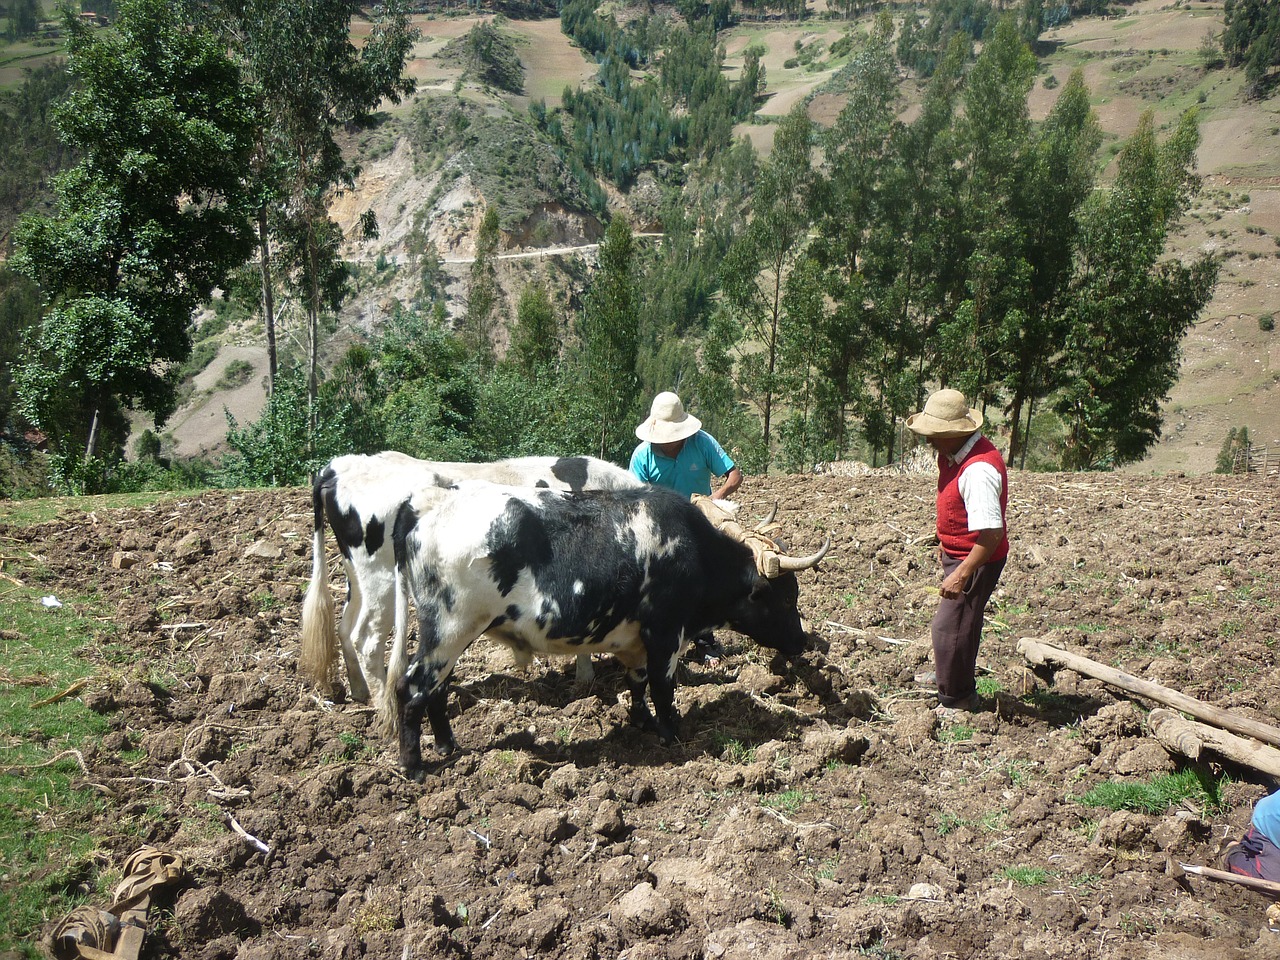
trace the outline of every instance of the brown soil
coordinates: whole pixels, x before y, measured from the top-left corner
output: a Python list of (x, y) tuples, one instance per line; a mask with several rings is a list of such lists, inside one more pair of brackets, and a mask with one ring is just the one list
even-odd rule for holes
[[(193, 875), (148, 941), (146, 957), (223, 958), (371, 957), (778, 958), (870, 956), (996, 958), (1276, 957), (1280, 936), (1266, 931), (1262, 898), (1241, 888), (1170, 875), (1171, 862), (1210, 864), (1273, 784), (1232, 764), (1202, 768), (1231, 774), (1227, 814), (1182, 807), (1154, 815), (1086, 807), (1072, 798), (1105, 781), (1143, 781), (1179, 766), (1143, 730), (1148, 704), (1071, 673), (1031, 674), (1014, 648), (1019, 637), (1039, 636), (1253, 719), (1280, 723), (1275, 639), (1280, 632), (1280, 501), (1275, 484), (1231, 478), (1016, 475), (1011, 504), (1013, 555), (989, 618), (982, 657), (985, 708), (961, 723), (940, 721), (912, 676), (929, 662), (928, 623), (936, 597), (930, 476), (751, 478), (745, 509), (761, 511), (777, 497), (795, 550), (810, 550), (829, 529), (835, 546), (819, 571), (801, 575), (801, 607), (822, 647), (778, 672), (746, 638), (722, 631), (729, 656), (715, 669), (683, 664), (677, 698), (686, 739), (671, 748), (627, 725), (618, 669), (601, 661), (594, 686), (576, 685), (571, 662), (537, 663), (525, 674), (479, 644), (460, 663), (452, 702), (461, 754), (432, 764), (425, 786), (404, 780), (367, 707), (323, 700), (295, 676), (298, 613), (311, 559), (306, 491), (212, 492), (152, 507), (76, 515), (32, 529), (0, 528), (7, 552), (38, 554), (49, 593), (82, 593), (91, 582), (118, 608), (116, 642), (136, 659), (122, 674), (115, 654), (82, 696), (111, 721), (112, 733), (85, 751), (89, 779), (112, 799), (84, 830), (100, 837), (115, 868), (142, 839), (185, 855)], [(271, 849), (263, 855), (227, 828), (226, 813)], [(138, 564), (113, 570), (115, 552), (132, 551)]]

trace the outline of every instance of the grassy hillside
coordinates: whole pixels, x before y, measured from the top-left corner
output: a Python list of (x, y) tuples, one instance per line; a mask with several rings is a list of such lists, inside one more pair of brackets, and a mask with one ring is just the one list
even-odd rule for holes
[[(1246, 426), (1256, 443), (1280, 444), (1280, 334), (1262, 329), (1274, 309), (1280, 257), (1280, 100), (1246, 101), (1241, 72), (1206, 68), (1201, 47), (1222, 30), (1222, 3), (1142, 0), (1119, 18), (1078, 20), (1046, 32), (1039, 45), (1040, 71), (1029, 102), (1033, 117), (1045, 117), (1073, 69), (1083, 72), (1112, 157), (1147, 109), (1164, 128), (1191, 106), (1200, 112), (1202, 140), (1197, 163), (1205, 185), (1199, 204), (1174, 243), (1180, 251), (1216, 250), (1224, 260), (1217, 292), (1205, 316), (1186, 338), (1183, 374), (1168, 403), (1164, 438), (1137, 471), (1209, 473), (1229, 428)], [(378, 212), (382, 236), (372, 244), (351, 244), (348, 255), (370, 267), (345, 312), (339, 334), (375, 326), (386, 307), (405, 297), (413, 281), (395, 265), (403, 261), (414, 223), (424, 224), (454, 279), (449, 295), (460, 299), (476, 226), (492, 188), (481, 176), (441, 179), (439, 157), (424, 163), (424, 152), (413, 147), (415, 113), (424, 98), (460, 96), (489, 116), (524, 115), (533, 100), (555, 105), (564, 89), (590, 82), (597, 65), (561, 33), (558, 20), (501, 21), (501, 29), (514, 39), (526, 75), (519, 95), (488, 90), (464, 80), (461, 68), (441, 61), (437, 54), (472, 28), (477, 18), (419, 15), (414, 23), (422, 32), (409, 68), (419, 85), (418, 95), (389, 112), (379, 128), (358, 133), (349, 146), (362, 157), (364, 173), (356, 188), (337, 200), (333, 215), (347, 225), (370, 207)], [(724, 34), (727, 73), (737, 75), (748, 47), (763, 47), (768, 91), (752, 120), (735, 130), (767, 154), (776, 123), (796, 102), (806, 101), (816, 122), (831, 122), (841, 109), (841, 98), (821, 88), (849, 59), (840, 39), (867, 24), (813, 18), (806, 22), (745, 23)], [(242, 385), (232, 394), (216, 387), (228, 361), (253, 362), (262, 348), (260, 327), (232, 325), (220, 338), (230, 348), (213, 360), (191, 402), (172, 422), (181, 453), (216, 448), (224, 428), (223, 405), (227, 400), (242, 423), (254, 416), (262, 394)], [(552, 204), (510, 235), (521, 253), (588, 243), (598, 237), (598, 226)], [(508, 262), (502, 273), (509, 296), (552, 261)], [(628, 196), (609, 193), (615, 209), (644, 209), (644, 182)], [(18, 69), (41, 50), (10, 47), (0, 67)], [(904, 80), (908, 117), (918, 85)], [(391, 269), (374, 272), (374, 263), (390, 264)]]

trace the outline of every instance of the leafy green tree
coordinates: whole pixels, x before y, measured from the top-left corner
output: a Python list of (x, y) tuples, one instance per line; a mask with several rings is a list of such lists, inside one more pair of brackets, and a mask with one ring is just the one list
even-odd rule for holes
[[(865, 266), (869, 248), (888, 212), (883, 208), (906, 201), (900, 194), (891, 198), (885, 191), (895, 185), (893, 148), (899, 102), (898, 79), (891, 46), (893, 23), (887, 14), (879, 14), (863, 46), (854, 53), (847, 71), (850, 84), (847, 102), (834, 124), (821, 135), (826, 162), (825, 173), (814, 192), (818, 212), (811, 254), (823, 268), (819, 279), (834, 308), (812, 334), (819, 337), (823, 348), (814, 356), (819, 386), (810, 394), (805, 435), (814, 460), (839, 458), (849, 445), (846, 418), (856, 409), (866, 415), (870, 396), (864, 387), (876, 358), (896, 357), (899, 367), (903, 362), (897, 337), (888, 334), (893, 313), (867, 309), (874, 299)], [(912, 254), (909, 243), (886, 258), (895, 265)], [(882, 376), (876, 388), (883, 399), (885, 385)], [(795, 450), (794, 428), (790, 445)]]
[(635, 418), (638, 394), (637, 362), (639, 334), (638, 297), (635, 274), (635, 242), (630, 226), (625, 217), (618, 215), (611, 221), (599, 249), (599, 267), (592, 279), (578, 328), (581, 345), (578, 363), (582, 373), (579, 386), (589, 399), (592, 453), (602, 458), (618, 461), (629, 451), (629, 426)]
[(496, 206), (488, 206), (477, 233), (475, 256), (470, 269), (470, 281), (466, 310), (461, 323), (461, 333), (464, 342), (485, 369), (489, 369), (494, 362), (493, 332), (497, 319), (499, 292), (493, 258), (497, 250), (499, 238), (499, 220)]
[(1035, 225), (1019, 216), (1016, 202), (1026, 187), (1032, 140), (1027, 96), (1034, 80), (1035, 60), (1018, 31), (1012, 15), (1001, 18), (965, 82), (963, 118), (960, 127), (965, 177), (962, 197), (964, 225), (965, 282), (963, 291), (954, 290), (959, 307), (939, 331), (939, 364), (947, 368), (947, 381), (984, 404), (994, 399), (1010, 356), (1004, 349), (1004, 340), (1016, 336), (1025, 319), (1032, 265), (1028, 261), (1028, 233)]
[(17, 432), (18, 424), (15, 417), (17, 398), (14, 373), (21, 361), (23, 345), (32, 326), (38, 323), (40, 315), (40, 290), (33, 282), (6, 267), (0, 267), (0, 435), (9, 435)]
[(125, 0), (113, 31), (92, 31), (67, 13), (69, 68), (81, 83), (55, 115), (62, 138), (82, 159), (55, 180), (56, 214), (27, 217), (18, 228), (14, 266), (42, 286), (50, 306), (17, 377), (24, 413), (49, 434), (64, 455), (80, 444), (87, 459), (97, 454), (100, 424), (119, 418), (121, 406), (146, 410), (161, 425), (177, 402), (171, 369), (189, 355), (191, 311), (250, 253), (252, 236), (240, 200), (247, 171), (254, 116), (235, 65), (214, 33), (183, 25), (179, 9), (167, 0)]
[(254, 423), (242, 427), (228, 410), (227, 442), (234, 452), (223, 465), (218, 482), (225, 486), (268, 486), (301, 485), (333, 456), (351, 451), (344, 446), (341, 430), (346, 411), (341, 408), (318, 410), (313, 424), (307, 397), (306, 373), (304, 369), (290, 366), (279, 371), (274, 389), (269, 396), (264, 411)]
[(1218, 264), (1208, 253), (1187, 262), (1174, 258), (1162, 259), (1167, 237), (1200, 187), (1192, 168), (1199, 137), (1197, 113), (1194, 109), (1186, 112), (1163, 145), (1157, 142), (1152, 114), (1147, 112), (1119, 155), (1119, 171), (1111, 191), (1096, 193), (1082, 214), (1075, 272), (1066, 313), (1066, 338), (1059, 362), (1065, 382), (1054, 407), (1068, 424), (1064, 467), (1090, 469), (1133, 462), (1142, 458), (1161, 433), (1160, 405), (1176, 380), (1183, 336), (1208, 303), (1216, 283)]
[(1244, 66), (1251, 96), (1261, 96), (1268, 90), (1267, 81), (1271, 67), (1280, 62), (1280, 6), (1269, 0), (1226, 0), (1224, 7), (1224, 31), (1222, 39), (1223, 50), (1229, 65), (1235, 67)]
[(8, 39), (13, 40), (21, 40), (33, 36), (37, 31), (41, 14), (40, 0), (10, 0), (8, 7)]
[(1026, 258), (1030, 268), (1025, 300), (1015, 312), (1022, 322), (1004, 326), (1001, 345), (1006, 357), (1001, 384), (1008, 398), (1007, 421), (1010, 428), (1010, 461), (1025, 459), (1036, 402), (1048, 396), (1058, 385), (1056, 357), (1065, 336), (1062, 312), (1071, 280), (1080, 211), (1095, 188), (1101, 131), (1089, 102), (1089, 94), (1080, 71), (1074, 71), (1034, 139), (1025, 180), (1013, 207), (1017, 216), (1027, 227)]
[(553, 370), (559, 358), (561, 342), (559, 327), (547, 288), (543, 283), (534, 283), (525, 287), (517, 306), (517, 314), (508, 359), (518, 371), (528, 376)]
[(21, 214), (50, 199), (49, 178), (73, 160), (67, 147), (59, 138), (54, 121), (54, 107), (70, 90), (73, 79), (60, 59), (27, 71), (21, 86), (0, 93), (0, 234), (7, 234)]
[(755, 408), (762, 422), (761, 438), (766, 466), (769, 461), (774, 408), (782, 393), (779, 372), (782, 329), (786, 321), (785, 284), (787, 275), (805, 248), (810, 221), (809, 203), (815, 179), (811, 161), (813, 126), (808, 116), (803, 102), (791, 110), (778, 127), (772, 155), (759, 171), (753, 218), (742, 235), (730, 247), (721, 268), (725, 305), (740, 331), (736, 347), (735, 381), (739, 390)]
[[(251, 180), (257, 201), (257, 228), (264, 317), (272, 377), (277, 369), (274, 291), (277, 281), (274, 268), (279, 263), (302, 303), (308, 327), (308, 400), (313, 405), (317, 395), (320, 315), (338, 306), (345, 292), (345, 271), (337, 259), (340, 235), (329, 217), (328, 208), (335, 191), (351, 185), (358, 170), (342, 153), (333, 135), (342, 125), (367, 122), (384, 99), (396, 102), (416, 88), (413, 80), (404, 75), (404, 66), (418, 32), (410, 28), (403, 0), (393, 0), (381, 6), (369, 35), (358, 48), (351, 40), (351, 20), (362, 12), (357, 0), (220, 0), (205, 10), (218, 26), (251, 85), (260, 116)], [(377, 227), (370, 213), (362, 220), (367, 234)]]

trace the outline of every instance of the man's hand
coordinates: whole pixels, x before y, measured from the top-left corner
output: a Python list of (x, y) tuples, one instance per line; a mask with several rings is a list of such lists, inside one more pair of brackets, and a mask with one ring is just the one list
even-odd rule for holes
[(943, 581), (939, 588), (940, 595), (946, 599), (957, 599), (965, 592), (971, 577), (991, 556), (1002, 540), (1005, 532), (1001, 529), (997, 528), (980, 531), (975, 545), (969, 554)]

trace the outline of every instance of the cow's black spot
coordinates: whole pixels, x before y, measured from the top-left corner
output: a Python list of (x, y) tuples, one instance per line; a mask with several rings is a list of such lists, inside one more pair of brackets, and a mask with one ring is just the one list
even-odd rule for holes
[(407, 559), (406, 540), (415, 528), (419, 518), (417, 512), (407, 499), (398, 508), (392, 530), (392, 538), (394, 558), (397, 566), (404, 566)]
[(521, 610), (516, 604), (510, 604), (505, 611), (506, 618), (514, 622), (518, 622), (521, 616)]
[(585, 489), (587, 483), (588, 463), (584, 457), (558, 458), (552, 465), (551, 470), (552, 474), (572, 491), (579, 492)]
[(349, 559), (355, 549), (359, 548), (363, 541), (363, 526), (362, 519), (354, 509), (338, 510), (336, 502), (331, 498), (326, 503), (326, 510), (336, 543), (344, 556)]
[(549, 483), (544, 480), (538, 480), (535, 484), (535, 488), (544, 489), (549, 489), (550, 487)]
[(385, 525), (384, 521), (375, 517), (370, 519), (366, 527), (365, 536), (365, 546), (369, 555), (374, 555), (382, 546), (385, 540)]
[(553, 548), (546, 526), (527, 504), (515, 498), (509, 498), (501, 516), (493, 522), (486, 538), (486, 552), (491, 562), (491, 575), (501, 594), (505, 596), (513, 589), (523, 569), (547, 566), (553, 558)]

